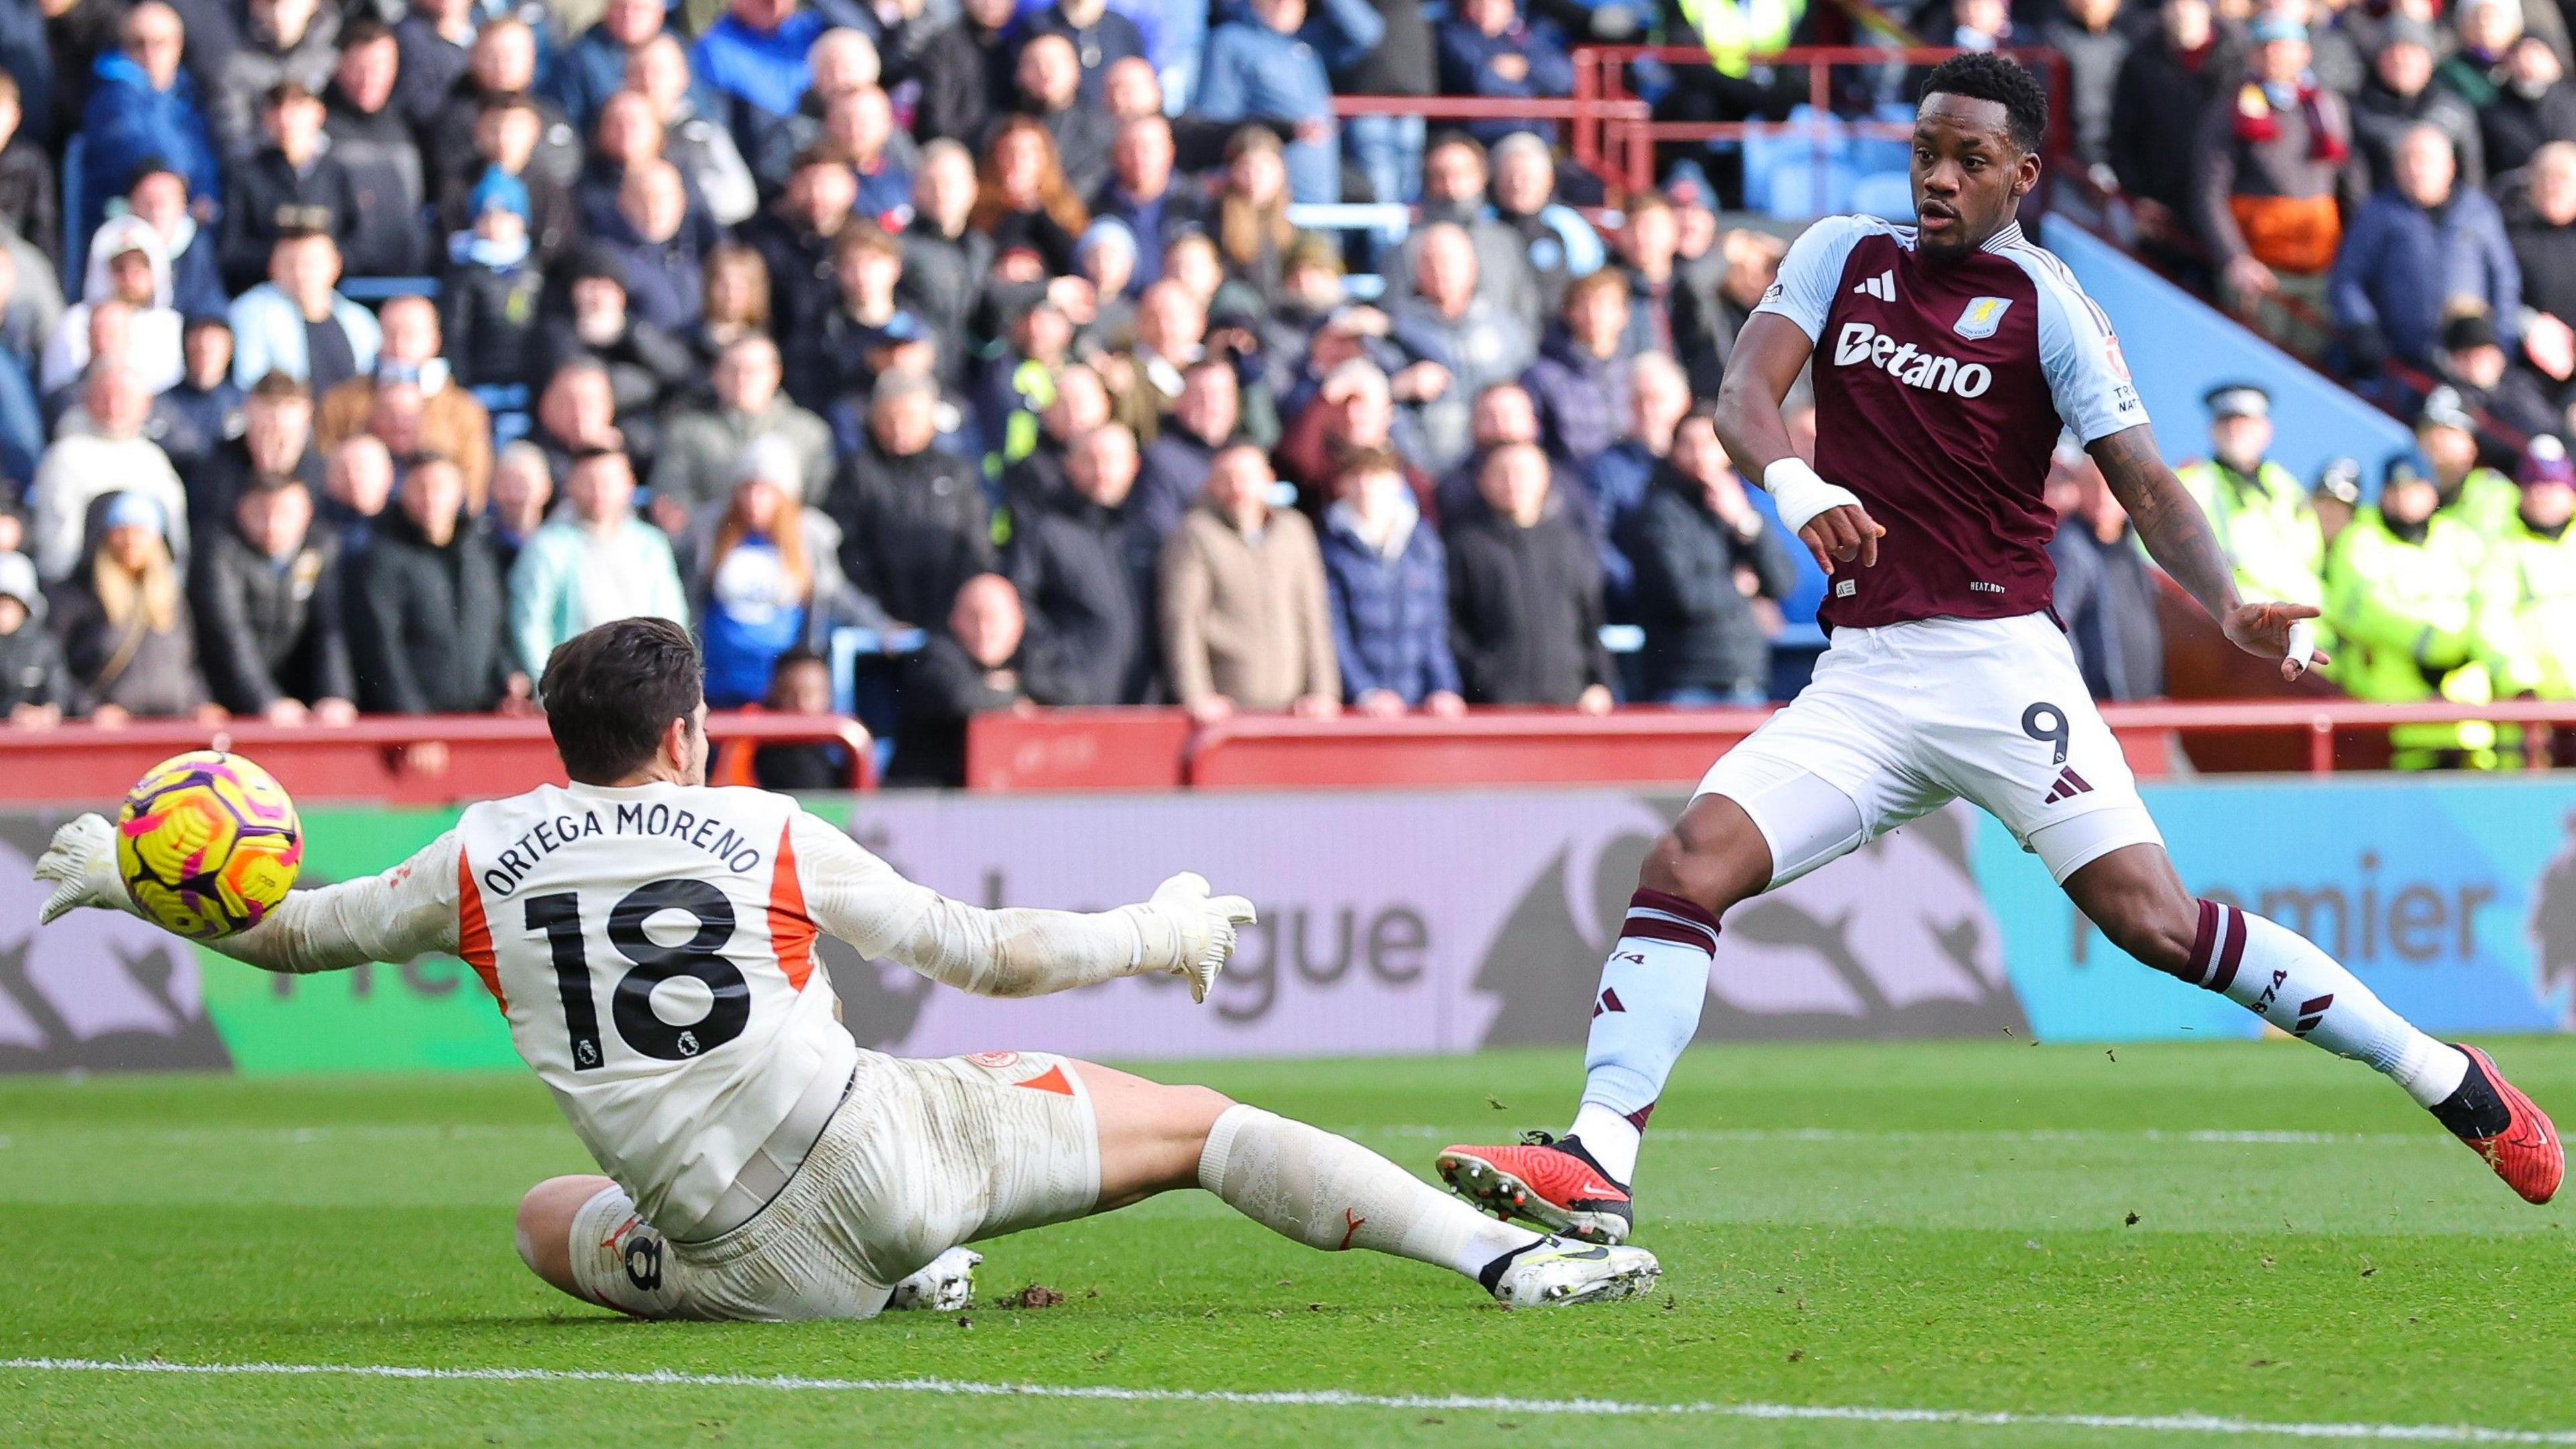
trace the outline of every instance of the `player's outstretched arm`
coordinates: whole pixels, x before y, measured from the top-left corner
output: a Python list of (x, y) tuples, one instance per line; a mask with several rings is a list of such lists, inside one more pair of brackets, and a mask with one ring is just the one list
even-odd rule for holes
[(1796, 452), (1780, 408), (1813, 351), (1814, 340), (1799, 323), (1780, 313), (1758, 311), (1746, 320), (1727, 365), (1713, 419), (1720, 440), (1740, 475), (1759, 481), (1773, 496), (1785, 525), (1807, 546), (1826, 575), (1834, 574), (1838, 560), (1873, 567), (1884, 528), (1872, 520), (1856, 495), (1822, 478)]
[(1094, 913), (1019, 908), (985, 909), (966, 905), (905, 879), (842, 831), (811, 815), (799, 814), (790, 828), (807, 912), (818, 927), (872, 956), (893, 960), (944, 984), (981, 995), (1015, 997), (1048, 994), (1130, 975), (1161, 973), (1181, 976), (1202, 1003), (1236, 943), (1236, 928), (1256, 919), (1251, 902), (1240, 896), (1212, 896), (1204, 878), (1188, 872), (1167, 879), (1147, 902)]
[[(400, 865), (381, 874), (311, 890), (294, 890), (255, 927), (204, 944), (229, 957), (272, 972), (301, 974), (343, 969), (370, 962), (401, 962), (428, 953), (458, 950), (458, 841), (450, 831)], [(85, 814), (61, 826), (33, 873), (56, 886), (39, 915), (46, 923), (77, 907), (115, 909), (139, 916), (116, 869), (113, 826), (96, 814)]]
[(2232, 569), (2202, 511), (2163, 460), (2149, 424), (2140, 424), (2096, 439), (2087, 450), (2101, 469), (2111, 490), (2129, 514), (2152, 558), (2204, 608), (2235, 644), (2256, 656), (2280, 660), (2283, 679), (2297, 679), (2309, 666), (2329, 663), (2329, 656), (2306, 645), (2305, 631), (2293, 627), (2320, 614), (2315, 607), (2278, 602), (2243, 603), (2236, 593)]

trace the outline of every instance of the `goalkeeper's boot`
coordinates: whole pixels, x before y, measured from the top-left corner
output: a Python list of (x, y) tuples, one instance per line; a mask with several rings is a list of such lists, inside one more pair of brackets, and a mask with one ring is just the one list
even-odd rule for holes
[(1435, 1160), (1439, 1174), (1455, 1191), (1499, 1217), (1525, 1219), (1550, 1232), (1592, 1243), (1618, 1244), (1631, 1234), (1633, 1215), (1629, 1192), (1606, 1173), (1575, 1137), (1557, 1138), (1543, 1131), (1525, 1132), (1521, 1143), (1509, 1146), (1450, 1146)]
[(2552, 1199), (2565, 1174), (2564, 1146), (2549, 1117), (2530, 1098), (2507, 1081), (2486, 1053), (2475, 1047), (2457, 1046), (2469, 1059), (2471, 1065), (2460, 1089), (2432, 1111), (2440, 1120), (2490, 1164), (2498, 1176), (2528, 1202), (2542, 1205)]
[(1486, 1287), (1506, 1309), (1622, 1300), (1650, 1292), (1659, 1276), (1661, 1267), (1652, 1253), (1634, 1246), (1577, 1244), (1558, 1238), (1549, 1238), (1497, 1260), (1480, 1275)]
[(983, 1260), (983, 1255), (965, 1247), (952, 1247), (894, 1286), (887, 1308), (893, 1310), (957, 1311), (972, 1306), (976, 1269)]

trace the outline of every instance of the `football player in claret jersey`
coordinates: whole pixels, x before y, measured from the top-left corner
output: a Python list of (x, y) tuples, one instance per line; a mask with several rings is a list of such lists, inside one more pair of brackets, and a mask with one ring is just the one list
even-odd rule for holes
[[(2479, 1052), (2427, 1038), (2315, 945), (2262, 916), (2188, 893), (2173, 870), (2116, 741), (2093, 707), (2051, 605), (2053, 516), (2041, 496), (2053, 446), (2070, 431), (2098, 463), (2155, 561), (2243, 647), (2297, 677), (2312, 661), (2310, 607), (2241, 599), (2205, 519), (2162, 459), (2109, 325), (2060, 261), (2025, 238), (2015, 212), (2038, 181), (2047, 98), (2035, 79), (2009, 57), (1973, 52), (1943, 62), (1925, 79), (1913, 142), (1914, 227), (1856, 215), (1821, 220), (1799, 238), (1737, 340), (1717, 405), (1719, 434), (1740, 470), (1761, 480), (1830, 578), (1821, 618), (1833, 632), (1809, 687), (1710, 770), (1676, 826), (1652, 849), (1594, 1000), (1584, 1093), (1570, 1131), (1505, 1146), (1451, 1146), (1437, 1160), (1451, 1185), (1491, 1208), (1599, 1242), (1628, 1237), (1640, 1140), (1672, 1064), (1696, 1031), (1725, 911), (1959, 797), (1985, 808), (2041, 859), (2086, 917), (2138, 961), (2246, 1006), (2275, 1027), (2389, 1075), (2529, 1202), (2547, 1202), (2563, 1176), (2564, 1152), (2550, 1121)], [(1779, 404), (1811, 361), (1818, 428), (1813, 466), (1796, 456)]]
[[(557, 647), (541, 682), (549, 725), (571, 783), (467, 808), (456, 828), (384, 875), (293, 893), (254, 928), (211, 944), (261, 969), (302, 974), (446, 951), (467, 960), (505, 1013), (513, 1039), (606, 1175), (551, 1178), (526, 1194), (517, 1217), (517, 1249), (532, 1271), (567, 1294), (646, 1318), (750, 1319), (867, 1318), (889, 1304), (948, 1306), (971, 1285), (963, 1243), (1123, 1206), (1166, 1190), (1200, 1186), (1265, 1226), (1321, 1250), (1365, 1248), (1456, 1269), (1511, 1306), (1627, 1298), (1652, 1286), (1658, 1265), (1642, 1248), (1576, 1245), (1488, 1217), (1352, 1142), (1197, 1088), (1166, 1086), (1061, 1056), (1006, 1051), (935, 1060), (902, 1060), (857, 1048), (814, 952), (818, 931), (967, 991), (1018, 998), (1157, 971), (1183, 977), (1202, 1003), (1253, 907), (1189, 874), (1172, 876), (1144, 903), (1095, 914), (970, 908), (910, 882), (784, 794), (706, 787), (702, 664), (686, 631), (662, 620), (632, 619), (600, 626)], [(43, 918), (83, 905), (129, 909), (106, 822), (91, 814), (62, 827), (36, 873), (58, 884)]]

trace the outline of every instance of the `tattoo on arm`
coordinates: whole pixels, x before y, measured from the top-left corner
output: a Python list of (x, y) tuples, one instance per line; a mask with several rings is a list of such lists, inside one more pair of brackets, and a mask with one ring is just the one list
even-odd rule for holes
[(2094, 441), (2087, 450), (2100, 467), (2112, 493), (2129, 513), (2153, 560), (2200, 603), (2213, 620), (2223, 622), (2240, 604), (2234, 585), (2232, 566), (2218, 545), (2201, 509), (2162, 460), (2149, 425), (2142, 424)]

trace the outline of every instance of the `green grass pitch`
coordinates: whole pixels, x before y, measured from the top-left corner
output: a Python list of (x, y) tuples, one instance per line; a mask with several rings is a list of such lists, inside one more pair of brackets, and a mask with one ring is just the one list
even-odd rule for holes
[[(1666, 1285), (1647, 1303), (1509, 1315), (1448, 1275), (1383, 1257), (1310, 1254), (1188, 1193), (1110, 1217), (987, 1243), (981, 1300), (970, 1313), (803, 1326), (634, 1324), (556, 1296), (523, 1271), (510, 1246), (511, 1207), (531, 1181), (588, 1163), (533, 1079), (501, 1076), (266, 1080), (142, 1078), (0, 1082), (0, 1359), (0, 1444), (581, 1445), (968, 1443), (2009, 1445), (2288, 1442), (2248, 1425), (2481, 1426), (2514, 1441), (2576, 1443), (2576, 1209), (2526, 1207), (2389, 1085), (2362, 1068), (2287, 1044), (2039, 1048), (2004, 1042), (1699, 1048), (1685, 1062), (1648, 1139), (1640, 1239), (1662, 1253)], [(1576, 1053), (1546, 1050), (1438, 1060), (1242, 1063), (1152, 1069), (1348, 1131), (1421, 1173), (1443, 1140), (1560, 1123), (1580, 1081)], [(179, 1365), (324, 1364), (1230, 1391), (1342, 1391), (1380, 1397), (1509, 1396), (1522, 1404), (1296, 1404), (981, 1396), (820, 1385), (74, 1371), (23, 1360), (153, 1361)], [(1573, 1400), (2009, 1413), (2009, 1423), (1565, 1412)], [(2533, 1094), (2576, 1118), (2576, 1039), (2498, 1043), (2499, 1060)], [(1060, 1307), (1002, 1308), (1000, 1293), (1035, 1281), (1066, 1295)], [(2229, 1421), (2197, 1428), (2081, 1421), (2178, 1414)]]

